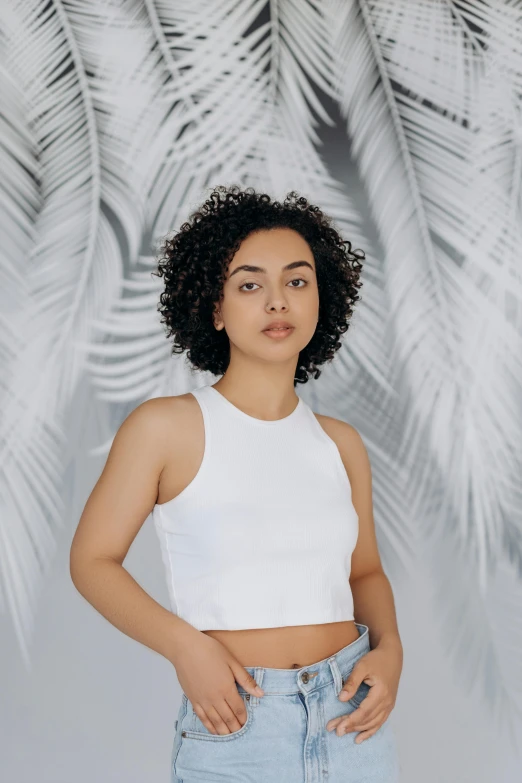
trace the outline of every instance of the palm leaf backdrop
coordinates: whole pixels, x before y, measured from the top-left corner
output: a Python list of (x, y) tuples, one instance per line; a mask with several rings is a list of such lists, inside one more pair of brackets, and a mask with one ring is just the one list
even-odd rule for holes
[[(384, 564), (394, 580), (413, 580), (416, 568), (431, 579), (433, 622), (439, 624), (455, 669), (512, 728), (520, 697), (522, 632), (522, 574), (521, 475), (522, 451), (521, 366), (522, 2), (374, 0), (126, 0), (9, 0), (0, 7), (2, 208), (0, 357), (2, 361), (0, 440), (1, 451), (0, 600), (12, 620), (24, 662), (31, 667), (30, 640), (38, 597), (68, 516), (63, 487), (64, 473), (83, 444), (71, 442), (67, 416), (83, 384), (95, 386), (100, 404), (120, 412), (150, 397), (181, 393), (213, 379), (193, 374), (183, 358), (172, 358), (156, 309), (161, 284), (151, 273), (159, 240), (179, 225), (215, 184), (236, 182), (265, 190), (280, 198), (294, 188), (331, 214), (344, 235), (367, 253), (362, 298), (337, 359), (301, 392), (317, 411), (344, 418), (359, 429), (369, 449), (374, 475), (375, 516)], [(320, 129), (336, 126), (363, 190), (357, 199), (326, 164)]]

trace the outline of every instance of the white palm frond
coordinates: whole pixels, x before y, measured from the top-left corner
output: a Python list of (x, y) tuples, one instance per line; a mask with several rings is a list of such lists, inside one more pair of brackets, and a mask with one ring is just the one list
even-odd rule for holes
[[(388, 76), (395, 86), (396, 102), (431, 239), (443, 267), (450, 310), (444, 314), (452, 325), (459, 365), (462, 369), (459, 400), (434, 434), (432, 448), (442, 470), (454, 508), (459, 509), (457, 529), (476, 559), (482, 583), (485, 587), (487, 564), (495, 563), (509, 540), (509, 553), (522, 573), (522, 558), (520, 517), (512, 514), (522, 468), (522, 453), (518, 447), (522, 419), (519, 401), (522, 390), (521, 337), (522, 288), (518, 249), (522, 240), (520, 200), (520, 96), (522, 40), (522, 23), (514, 10), (502, 15), (500, 6), (483, 7), (482, 18), (476, 16), (483, 5), (469, 2), (423, 4), (412, 19), (407, 2), (368, 3), (367, 19), (375, 31)], [(463, 446), (465, 452), (447, 450), (450, 431)], [(476, 32), (472, 22), (479, 20), (483, 29)], [(470, 494), (474, 502), (463, 501)]]
[[(498, 307), (496, 292), (488, 302), (487, 288), (471, 285), (468, 271), (479, 255), (471, 233), (491, 221), (491, 211), (500, 218), (498, 239), (505, 234), (513, 248), (520, 244), (512, 210), (503, 197), (493, 206), (492, 193), (501, 189), (488, 181), (488, 168), (477, 149), (476, 136), (483, 124), (473, 120), (490, 105), (479, 89), (483, 82), (481, 56), (451, 16), (452, 8), (446, 3), (418, 4), (364, 1), (331, 5), (333, 27), (338, 35), (333, 49), (338, 55), (340, 101), (363, 182), (367, 187), (385, 255), (386, 281), (401, 370), (413, 397), (412, 414), (401, 447), (409, 477), (411, 505), (417, 516), (419, 553), (440, 580), (434, 599), (440, 617), (457, 607), (451, 650), (460, 667), (469, 665), (461, 650), (467, 645), (474, 648), (473, 682), (502, 681), (502, 671), (493, 652), (495, 640), (486, 622), (482, 621), (480, 642), (476, 643), (478, 608), (485, 617), (487, 574), (507, 554), (520, 563), (520, 554), (511, 545), (520, 542), (516, 475), (520, 475), (520, 449), (513, 460), (520, 431), (516, 401), (520, 395), (520, 372), (512, 357), (516, 355), (519, 338), (508, 319), (508, 308)], [(462, 590), (462, 584), (476, 593), (475, 610), (464, 622), (462, 610), (470, 597)], [(515, 706), (507, 691), (498, 689), (507, 712)], [(473, 193), (489, 195), (484, 204), (469, 193), (470, 182), (479, 185)], [(510, 277), (516, 284), (518, 273), (513, 264)], [(460, 581), (463, 571), (475, 582)], [(515, 73), (515, 46), (510, 61)], [(448, 549), (445, 561), (440, 549)]]
[[(17, 87), (16, 80), (6, 65), (5, 42), (0, 38), (2, 55), (0, 65), (1, 103), (3, 110), (0, 116), (0, 169), (3, 175), (0, 181), (0, 194), (2, 206), (2, 242), (0, 246), (0, 367), (0, 431), (6, 434), (14, 424), (7, 421), (8, 400), (14, 389), (21, 384), (15, 374), (16, 357), (23, 348), (31, 327), (29, 315), (32, 308), (27, 269), (21, 260), (29, 255), (33, 237), (33, 220), (40, 203), (36, 182), (39, 170), (35, 154), (36, 142), (25, 122), (27, 107), (24, 94)], [(8, 493), (0, 493), (0, 519), (4, 521), (0, 526), (0, 609), (3, 613), (8, 607), (15, 614), (17, 605), (23, 604), (25, 598), (23, 580), (10, 581), (12, 565), (18, 559), (29, 562), (34, 571), (34, 563), (31, 558), (34, 547), (27, 527), (6, 525), (5, 520), (9, 519), (10, 506)]]
[[(120, 249), (112, 228), (99, 209), (100, 193), (98, 142), (90, 94), (72, 33), (61, 5), (42, 2), (30, 4), (17, 3), (3, 15), (4, 51), (18, 89), (23, 94), (28, 128), (20, 137), (33, 139), (25, 151), (35, 158), (26, 168), (37, 172), (38, 204), (32, 203), (30, 215), (33, 225), (27, 230), (32, 242), (24, 272), (26, 279), (25, 306), (13, 323), (25, 323), (24, 340), (8, 363), (9, 394), (4, 394), (0, 436), (2, 474), (2, 583), (26, 666), (30, 665), (28, 644), (36, 598), (54, 552), (57, 529), (63, 525), (64, 509), (59, 489), (63, 473), (63, 417), (72, 398), (82, 370), (74, 349), (73, 338), (86, 336), (88, 319), (107, 308), (119, 278)], [(3, 112), (14, 127), (21, 122), (14, 102), (3, 103)], [(25, 177), (18, 177), (20, 189)]]

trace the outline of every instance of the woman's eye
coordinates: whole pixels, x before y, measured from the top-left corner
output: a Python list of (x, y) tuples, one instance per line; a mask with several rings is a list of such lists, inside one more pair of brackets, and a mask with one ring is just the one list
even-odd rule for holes
[[(296, 286), (292, 284), (298, 282), (302, 282), (306, 285), (307, 285), (307, 281), (305, 279), (301, 278), (297, 278), (290, 281), (291, 287), (297, 288), (300, 287), (304, 287), (302, 286)], [(241, 290), (245, 288), (245, 286), (254, 286), (259, 285), (253, 282), (246, 282), (240, 286), (239, 290)], [(249, 288), (245, 290), (251, 291), (255, 289)]]

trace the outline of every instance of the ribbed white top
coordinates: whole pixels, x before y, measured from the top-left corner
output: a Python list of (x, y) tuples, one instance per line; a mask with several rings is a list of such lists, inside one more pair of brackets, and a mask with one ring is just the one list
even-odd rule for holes
[(202, 410), (205, 432), (205, 451), (198, 473), (183, 491), (168, 502), (155, 505), (152, 514), (165, 565), (172, 611), (199, 630), (224, 629), (228, 630), (326, 623), (354, 619), (352, 595), (349, 580), (352, 553), (358, 537), (358, 518), (352, 502), (351, 486), (336, 444), (324, 431), (311, 409), (302, 398), (292, 413), (282, 419), (269, 421), (257, 419), (240, 410), (209, 384), (192, 392)]

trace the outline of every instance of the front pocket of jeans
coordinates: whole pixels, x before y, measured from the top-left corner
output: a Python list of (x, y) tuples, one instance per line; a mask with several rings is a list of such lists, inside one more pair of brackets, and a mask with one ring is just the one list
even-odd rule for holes
[(185, 695), (184, 697), (187, 703), (187, 711), (183, 722), (181, 735), (184, 738), (207, 741), (215, 741), (219, 742), (235, 740), (244, 735), (250, 729), (253, 719), (252, 708), (248, 700), (242, 695), (247, 713), (247, 717), (245, 722), (240, 729), (228, 734), (212, 734), (205, 726), (194, 711), (190, 702)]

